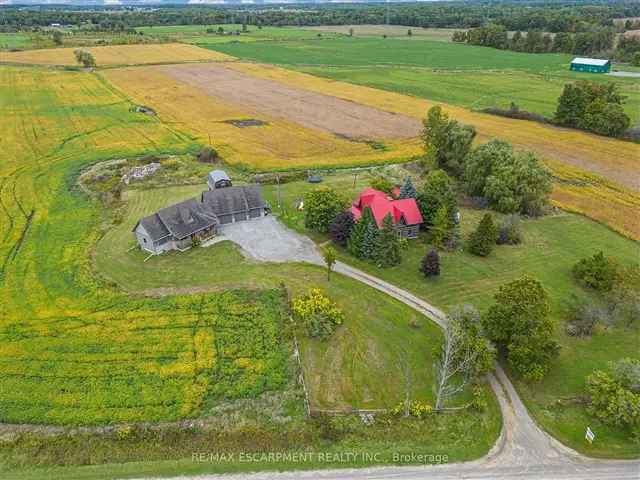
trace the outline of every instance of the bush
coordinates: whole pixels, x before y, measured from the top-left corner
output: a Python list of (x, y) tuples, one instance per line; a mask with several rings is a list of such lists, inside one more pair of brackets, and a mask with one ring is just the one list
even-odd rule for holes
[(624, 359), (609, 365), (609, 371), (596, 370), (586, 379), (586, 388), (590, 401), (589, 412), (596, 417), (606, 423), (631, 428), (637, 428), (640, 424), (640, 394), (636, 386), (631, 383), (637, 381), (640, 371), (640, 360)]
[(432, 248), (423, 258), (421, 264), (420, 270), (424, 275), (426, 277), (436, 276), (440, 275), (440, 260), (438, 252)]
[(335, 216), (329, 227), (329, 234), (333, 242), (341, 246), (345, 247), (348, 241), (355, 223), (354, 215), (350, 211), (344, 211)]
[(617, 265), (613, 259), (605, 257), (602, 250), (591, 257), (583, 259), (574, 265), (572, 272), (575, 278), (586, 286), (596, 290), (606, 292), (611, 291), (616, 281), (617, 273)]
[(394, 183), (389, 180), (388, 178), (381, 175), (377, 175), (370, 180), (370, 186), (376, 190), (381, 191), (390, 195), (395, 187)]
[(292, 305), (292, 311), (295, 317), (305, 328), (309, 337), (315, 338), (326, 339), (332, 334), (336, 327), (342, 324), (344, 320), (343, 312), (319, 289), (310, 289), (305, 296), (294, 299)]
[(347, 205), (347, 201), (333, 189), (329, 187), (319, 187), (305, 194), (304, 198), (305, 222), (305, 227), (320, 233), (326, 233), (333, 219), (340, 213), (344, 211)]
[(497, 235), (496, 228), (494, 224), (492, 215), (488, 213), (483, 216), (483, 217), (476, 230), (471, 233), (469, 237), (468, 244), (469, 251), (475, 255), (482, 256), (488, 256), (491, 252), (496, 241)]
[(559, 346), (553, 338), (553, 323), (549, 316), (550, 309), (548, 297), (540, 282), (526, 276), (501, 286), (494, 298), (494, 302), (482, 319), (484, 327), (489, 337), (493, 341), (506, 353), (508, 361), (515, 371), (529, 381), (540, 381), (549, 370), (552, 359), (558, 355)]
[(213, 147), (209, 146), (203, 146), (198, 153), (196, 157), (199, 162), (206, 163), (215, 163), (219, 159), (219, 155), (217, 151)]
[(506, 244), (511, 245), (516, 245), (521, 243), (522, 239), (522, 229), (519, 215), (514, 215), (516, 214), (505, 217), (500, 227), (496, 243), (500, 245)]

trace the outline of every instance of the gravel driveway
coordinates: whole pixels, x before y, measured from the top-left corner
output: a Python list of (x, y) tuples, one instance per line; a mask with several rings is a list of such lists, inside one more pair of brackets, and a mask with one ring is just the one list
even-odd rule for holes
[(233, 242), (239, 245), (246, 256), (260, 261), (271, 262), (308, 262), (322, 265), (323, 261), (314, 244), (310, 239), (287, 228), (271, 215), (262, 218), (221, 226), (219, 230), (218, 241), (225, 239)]

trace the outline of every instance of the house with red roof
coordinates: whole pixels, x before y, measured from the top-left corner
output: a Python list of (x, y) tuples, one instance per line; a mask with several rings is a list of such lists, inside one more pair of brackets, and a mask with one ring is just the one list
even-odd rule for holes
[(383, 192), (372, 188), (366, 188), (352, 204), (350, 211), (352, 212), (356, 221), (360, 219), (365, 208), (370, 208), (377, 224), (381, 229), (383, 220), (387, 214), (391, 215), (395, 228), (400, 235), (405, 238), (416, 238), (418, 234), (420, 226), (423, 222), (423, 219), (415, 199), (411, 198), (403, 199), (393, 199)]

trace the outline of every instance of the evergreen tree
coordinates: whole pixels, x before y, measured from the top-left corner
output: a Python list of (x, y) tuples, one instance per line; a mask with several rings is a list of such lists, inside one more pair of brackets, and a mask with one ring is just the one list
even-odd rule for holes
[(437, 211), (434, 218), (433, 223), (430, 229), (431, 235), (431, 243), (437, 248), (445, 248), (448, 244), (449, 239), (453, 228), (453, 222), (450, 214), (446, 206), (441, 206)]
[(400, 190), (399, 197), (400, 199), (415, 198), (417, 197), (417, 192), (411, 180), (411, 177), (406, 177), (405, 181)]
[[(375, 245), (375, 239), (367, 238), (367, 246), (365, 247), (365, 235), (372, 236), (368, 233), (372, 224), (377, 234), (377, 226), (372, 212), (370, 208), (366, 207), (363, 211), (360, 219), (356, 222), (351, 231), (347, 245), (349, 252), (358, 258), (368, 258), (365, 254), (365, 248), (367, 248), (371, 245)], [(373, 251), (373, 247), (371, 247), (371, 252)]]
[(394, 227), (391, 214), (387, 214), (383, 220), (382, 227), (377, 236), (377, 241), (374, 253), (374, 259), (377, 265), (381, 267), (388, 267), (400, 264), (401, 262), (401, 252), (400, 239)]
[(497, 230), (491, 214), (487, 213), (483, 217), (476, 230), (472, 232), (469, 238), (469, 248), (470, 252), (476, 255), (483, 256), (489, 255), (492, 250), (497, 238)]
[(427, 277), (434, 276), (438, 276), (440, 273), (440, 260), (438, 252), (434, 249), (431, 249), (423, 258), (421, 264), (420, 271)]
[(361, 244), (360, 253), (360, 258), (369, 259), (374, 259), (379, 234), (379, 230), (371, 209), (366, 209), (360, 221), (365, 221), (365, 227)]

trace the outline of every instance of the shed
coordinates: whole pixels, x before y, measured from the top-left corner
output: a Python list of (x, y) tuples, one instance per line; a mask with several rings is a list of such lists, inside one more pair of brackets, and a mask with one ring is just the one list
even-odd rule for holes
[(223, 188), (233, 186), (230, 178), (225, 171), (219, 170), (213, 170), (208, 174), (207, 181), (209, 190), (213, 190), (219, 188)]
[(573, 59), (571, 63), (570, 70), (575, 71), (581, 72), (600, 73), (606, 73), (610, 72), (611, 68), (611, 62), (605, 59), (601, 59), (585, 58), (578, 57)]

